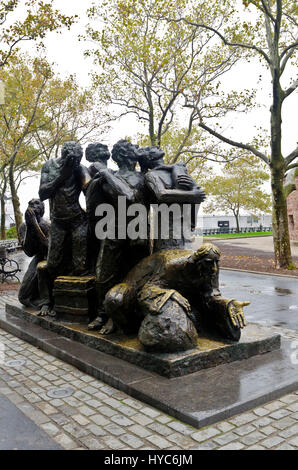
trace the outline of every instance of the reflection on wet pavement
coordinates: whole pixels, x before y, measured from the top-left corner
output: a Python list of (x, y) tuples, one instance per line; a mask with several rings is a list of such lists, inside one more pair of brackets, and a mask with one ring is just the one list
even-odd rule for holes
[(223, 295), (229, 298), (236, 298), (239, 300), (249, 300), (251, 305), (245, 308), (246, 320), (269, 326), (281, 326), (284, 328), (298, 330), (298, 279), (288, 277), (284, 277), (246, 273), (224, 270), (220, 272), (220, 288)]

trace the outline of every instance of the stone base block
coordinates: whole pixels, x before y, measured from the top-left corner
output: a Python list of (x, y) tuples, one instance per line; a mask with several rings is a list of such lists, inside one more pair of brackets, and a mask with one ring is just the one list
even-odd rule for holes
[(44, 328), (55, 332), (65, 337), (83, 344), (98, 351), (111, 355), (168, 378), (179, 377), (223, 364), (244, 360), (257, 355), (267, 353), (280, 348), (280, 336), (273, 333), (269, 328), (257, 325), (250, 324), (244, 329), (239, 343), (227, 343), (216, 338), (206, 337), (199, 337), (196, 348), (186, 352), (172, 353), (147, 353), (136, 336), (124, 336), (123, 334), (101, 335), (97, 332), (89, 332), (86, 325), (70, 324), (60, 320), (38, 317), (36, 312), (17, 305), (6, 305), (6, 311), (10, 314), (15, 315), (31, 323), (38, 324)]
[(54, 285), (54, 309), (57, 314), (58, 319), (69, 322), (87, 324), (94, 315), (95, 305), (95, 291), (94, 286), (95, 280), (94, 276), (77, 277), (71, 276), (61, 276), (56, 279)]

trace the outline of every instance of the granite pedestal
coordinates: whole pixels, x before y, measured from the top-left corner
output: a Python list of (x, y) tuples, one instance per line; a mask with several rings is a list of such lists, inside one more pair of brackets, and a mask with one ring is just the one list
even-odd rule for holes
[[(7, 312), (0, 313), (0, 328), (38, 347), (84, 372), (122, 391), (135, 398), (193, 426), (199, 428), (206, 426), (261, 405), (298, 389), (298, 367), (291, 361), (292, 349), (291, 341), (282, 338), (280, 349), (280, 336), (275, 334), (272, 329), (250, 324), (248, 331), (271, 338), (271, 352), (263, 353), (259, 348), (259, 354), (243, 358), (178, 377), (169, 378), (131, 363), (114, 355), (94, 349), (92, 340), (84, 344), (78, 339), (82, 333), (82, 325), (77, 325), (72, 332), (72, 338), (60, 335), (66, 325), (50, 323), (45, 327), (47, 320), (25, 311), (18, 305), (6, 305)], [(127, 343), (122, 351), (134, 349), (133, 344)], [(84, 334), (84, 338), (94, 338), (96, 334)], [(251, 348), (249, 341), (246, 341), (246, 351)], [(259, 347), (262, 341), (259, 335)], [(108, 342), (110, 349), (113, 342)]]

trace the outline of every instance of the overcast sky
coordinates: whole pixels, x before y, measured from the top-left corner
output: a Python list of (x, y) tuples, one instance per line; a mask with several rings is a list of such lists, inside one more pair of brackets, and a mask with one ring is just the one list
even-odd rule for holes
[[(79, 18), (78, 23), (72, 27), (70, 31), (64, 30), (61, 35), (54, 32), (49, 33), (45, 42), (47, 50), (47, 59), (57, 64), (57, 70), (63, 77), (74, 73), (82, 87), (91, 83), (89, 75), (93, 67), (92, 59), (86, 59), (83, 52), (87, 47), (86, 43), (78, 41), (78, 35), (84, 33), (87, 22), (86, 9), (94, 2), (90, 0), (58, 0), (55, 6), (68, 15), (78, 14)], [(267, 127), (270, 119), (269, 111), (270, 101), (269, 97), (270, 91), (270, 80), (269, 73), (265, 72), (263, 81), (259, 85), (258, 98), (263, 107), (248, 116), (239, 115), (229, 119), (228, 126), (234, 127), (236, 134), (235, 138), (248, 143), (253, 135), (253, 123)], [(291, 152), (297, 146), (297, 121), (298, 95), (297, 93), (285, 102), (283, 113), (283, 148), (285, 155)], [(255, 87), (262, 70), (256, 61), (256, 65), (242, 63), (229, 72), (225, 79), (226, 87), (230, 89), (239, 89)], [(126, 136), (136, 134), (141, 128), (133, 116), (126, 116), (121, 122), (117, 122), (107, 138), (108, 145), (112, 146), (117, 140)], [(26, 209), (28, 201), (32, 198), (37, 196), (39, 181), (38, 177), (26, 181), (20, 191), (22, 212)], [(32, 44), (23, 44), (22, 49), (32, 52)], [(285, 77), (288, 83), (290, 77)]]

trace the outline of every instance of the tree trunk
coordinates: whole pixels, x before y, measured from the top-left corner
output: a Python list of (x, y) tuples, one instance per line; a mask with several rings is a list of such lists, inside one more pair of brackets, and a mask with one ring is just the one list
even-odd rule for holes
[(234, 214), (236, 222), (236, 229), (237, 233), (240, 233), (239, 218), (239, 213), (235, 212), (234, 213)]
[(5, 201), (4, 194), (1, 194), (1, 238), (2, 240), (6, 240), (6, 222), (5, 205)]
[(20, 208), (20, 203), (16, 188), (15, 182), (14, 179), (14, 172), (13, 170), (14, 168), (12, 164), (9, 170), (9, 182), (12, 201), (14, 211), (15, 221), (17, 232), (17, 234), (19, 234), (19, 230), (23, 220), (22, 214)]
[(282, 268), (288, 268), (292, 266), (293, 262), (292, 262), (288, 223), (287, 205), (283, 185), (283, 172), (280, 170), (272, 170), (271, 173), (272, 201), (272, 220), (273, 236), (275, 256), (275, 264), (277, 269)]
[(282, 114), (283, 92), (280, 85), (280, 69), (278, 64), (272, 69), (273, 101), (272, 106), (270, 110), (271, 114), (271, 162), (270, 164), (271, 170), (272, 204), (273, 234), (275, 257), (275, 265), (277, 269), (282, 268), (290, 268), (293, 264), (291, 254), (291, 250), (288, 225), (287, 205), (283, 185), (285, 169), (281, 146), (282, 138)]

